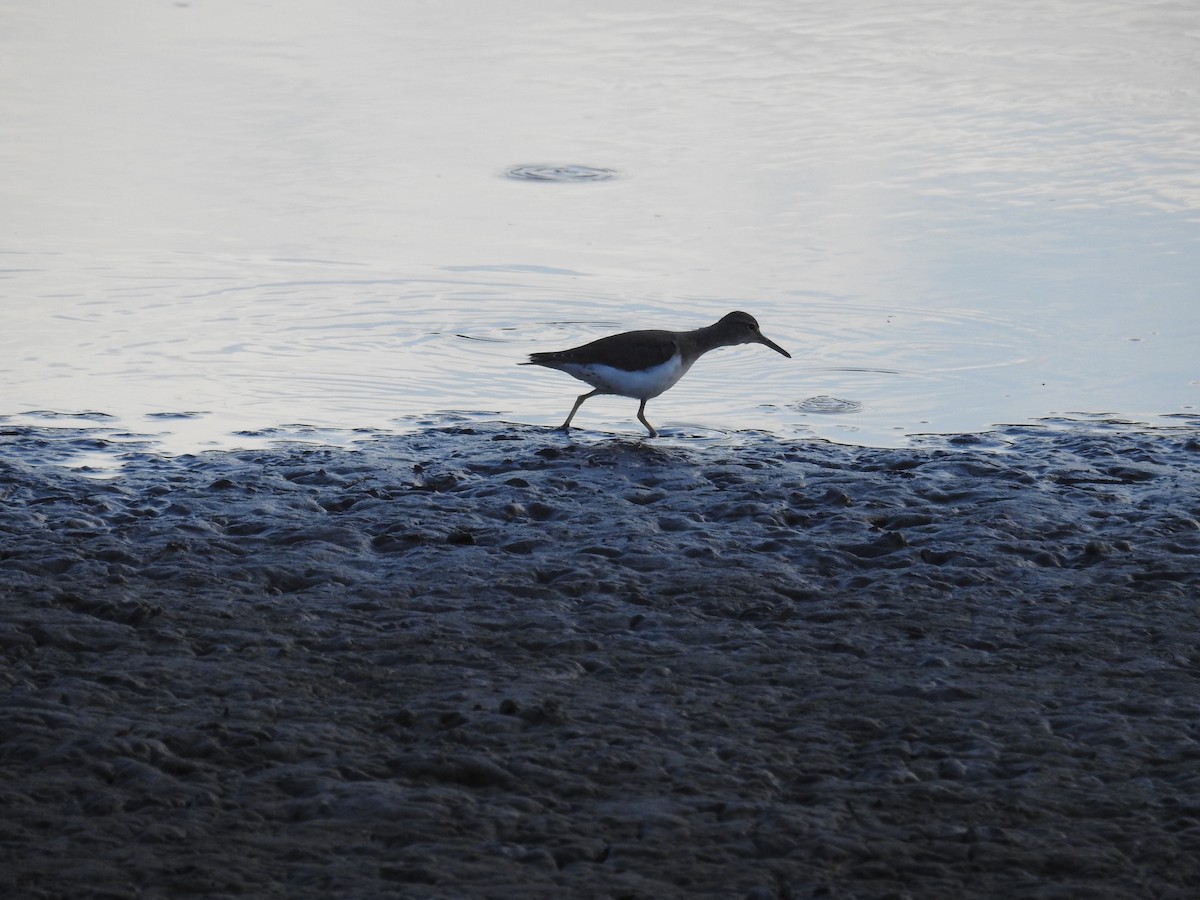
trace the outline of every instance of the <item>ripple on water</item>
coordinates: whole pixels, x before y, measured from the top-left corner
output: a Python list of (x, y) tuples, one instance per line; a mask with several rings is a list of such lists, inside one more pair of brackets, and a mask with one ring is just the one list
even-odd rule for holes
[(514, 166), (506, 171), (507, 177), (518, 180), (561, 182), (588, 182), (609, 180), (615, 177), (617, 172), (611, 169), (578, 165), (551, 165), (534, 164)]
[(857, 401), (839, 398), (828, 395), (817, 395), (792, 405), (792, 408), (799, 412), (806, 413), (829, 414), (847, 414), (859, 412), (863, 409), (863, 404)]

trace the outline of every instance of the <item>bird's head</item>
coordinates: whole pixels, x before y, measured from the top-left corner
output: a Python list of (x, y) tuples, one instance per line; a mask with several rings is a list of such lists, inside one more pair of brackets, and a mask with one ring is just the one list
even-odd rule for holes
[(758, 324), (754, 317), (742, 311), (735, 311), (726, 315), (714, 326), (726, 339), (727, 345), (733, 345), (749, 343), (758, 343), (767, 346), (786, 357), (791, 358), (791, 354), (762, 334)]

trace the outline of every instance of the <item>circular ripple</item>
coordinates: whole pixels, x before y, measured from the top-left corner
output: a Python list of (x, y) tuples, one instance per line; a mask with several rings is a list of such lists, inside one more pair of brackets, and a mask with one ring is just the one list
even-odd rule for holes
[(506, 173), (508, 177), (519, 180), (563, 182), (587, 182), (607, 180), (616, 176), (616, 170), (576, 165), (522, 165), (511, 168)]
[(795, 404), (794, 408), (800, 412), (826, 414), (844, 414), (860, 412), (863, 408), (860, 402), (838, 398), (827, 395), (818, 395), (807, 399), (799, 403)]

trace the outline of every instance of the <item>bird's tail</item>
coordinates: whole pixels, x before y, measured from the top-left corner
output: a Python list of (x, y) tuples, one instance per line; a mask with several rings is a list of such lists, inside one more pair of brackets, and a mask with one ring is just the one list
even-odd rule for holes
[(559, 355), (557, 352), (535, 352), (528, 355), (530, 359), (517, 363), (520, 365), (553, 365)]

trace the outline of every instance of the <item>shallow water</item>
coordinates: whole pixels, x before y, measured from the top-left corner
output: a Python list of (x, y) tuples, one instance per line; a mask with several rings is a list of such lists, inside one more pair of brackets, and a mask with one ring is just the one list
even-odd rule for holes
[[(0, 170), (1, 238), (0, 414), (5, 425), (51, 425), (86, 412), (91, 426), (172, 452), (245, 445), (282, 433), (348, 442), (357, 430), (401, 430), (480, 418), (557, 425), (582, 387), (562, 374), (516, 367), (529, 350), (571, 346), (626, 327), (696, 327), (736, 307), (752, 312), (793, 361), (754, 347), (726, 350), (707, 358), (647, 413), (671, 440), (722, 442), (749, 428), (874, 445), (1054, 416), (1165, 422), (1194, 418), (1200, 397), (1195, 286), (1200, 280), (1199, 10), (1162, 1), (1124, 9), (1074, 2), (806, 6), (763, 0), (728, 8), (647, 9), (643, 4), (523, 4), (521, 13), (477, 2), (444, 9), (368, 2), (349, 12), (329, 2), (152, 5), (126, 1), (62, 11), (30, 0), (9, 5), (0, 38)], [(633, 400), (595, 398), (576, 419), (584, 429), (639, 434)], [(609, 169), (612, 178), (512, 178), (519, 166), (549, 174)]]

